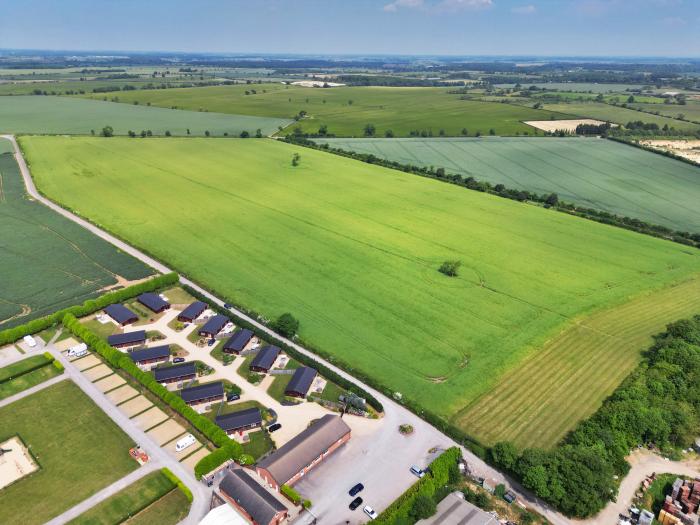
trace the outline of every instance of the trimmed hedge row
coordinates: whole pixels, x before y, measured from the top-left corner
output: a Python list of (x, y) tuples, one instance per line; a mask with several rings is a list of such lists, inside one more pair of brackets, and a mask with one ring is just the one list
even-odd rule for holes
[(291, 501), (294, 505), (299, 505), (302, 501), (301, 495), (293, 488), (285, 484), (280, 487), (280, 492)]
[[(180, 396), (170, 391), (155, 380), (151, 374), (140, 369), (127, 354), (120, 352), (109, 345), (100, 337), (81, 324), (75, 316), (69, 313), (63, 319), (64, 326), (91, 347), (115, 368), (120, 368), (128, 373), (155, 395), (161, 399), (184, 418), (213, 443), (219, 447), (217, 451), (202, 459), (197, 465), (201, 473), (208, 472), (228, 459), (235, 459), (241, 456), (243, 452), (242, 446), (229, 438), (225, 432), (213, 422), (198, 413), (184, 402)], [(207, 470), (202, 470), (209, 464), (205, 461), (214, 456), (218, 462), (213, 467)], [(219, 461), (222, 454), (226, 455), (225, 459)], [(201, 468), (200, 463), (205, 463)], [(195, 467), (195, 472), (199, 471)]]
[(409, 516), (418, 495), (424, 495), (432, 499), (436, 491), (448, 484), (451, 477), (450, 471), (458, 468), (457, 464), (462, 452), (456, 447), (452, 447), (444, 452), (430, 464), (428, 473), (393, 502), (388, 508), (383, 511), (373, 523), (383, 525), (393, 525), (399, 523), (415, 523)]
[[(311, 357), (304, 354), (289, 346), (280, 340), (272, 336), (230, 311), (215, 304), (211, 304), (211, 300), (196, 290), (186, 285), (181, 285), (187, 292), (194, 297), (209, 304), (212, 309), (234, 320), (237, 326), (250, 329), (257, 336), (279, 347), (286, 353), (296, 360), (305, 365), (316, 369), (322, 376), (341, 387), (366, 399), (367, 403), (379, 412), (383, 412), (383, 406), (380, 401), (354, 383), (346, 379)], [(376, 384), (372, 384), (371, 380), (353, 371), (353, 375), (377, 388)], [(333, 360), (333, 357), (314, 348), (314, 352), (329, 360)], [(339, 365), (351, 371), (352, 367)]]
[[(0, 369), (0, 384), (10, 381), (29, 373), (42, 368), (54, 362), (53, 356), (47, 352), (41, 356), (44, 360), (28, 366), (21, 368), (25, 363), (23, 360), (13, 365), (8, 365), (7, 369)], [(8, 369), (9, 369), (16, 370), (16, 372), (11, 374), (6, 373)], [(35, 358), (28, 358), (32, 361), (35, 361)]]
[(0, 345), (13, 343), (25, 336), (36, 333), (60, 323), (66, 314), (71, 314), (77, 317), (82, 317), (93, 313), (113, 303), (130, 299), (145, 292), (149, 292), (178, 282), (179, 278), (178, 273), (170, 273), (154, 277), (141, 283), (105, 294), (95, 299), (86, 300), (82, 305), (77, 305), (66, 308), (16, 327), (0, 331)]
[(194, 502), (193, 501), (193, 495), (189, 488), (176, 476), (167, 468), (162, 468), (161, 471), (165, 477), (169, 479), (185, 496), (190, 503)]

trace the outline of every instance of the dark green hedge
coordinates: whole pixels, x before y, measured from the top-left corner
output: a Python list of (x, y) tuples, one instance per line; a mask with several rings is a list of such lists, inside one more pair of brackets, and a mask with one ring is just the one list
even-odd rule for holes
[(66, 314), (71, 314), (77, 317), (82, 317), (93, 313), (102, 309), (110, 304), (127, 300), (137, 296), (145, 292), (149, 292), (178, 282), (179, 277), (176, 272), (155, 277), (144, 282), (105, 294), (97, 298), (86, 301), (81, 305), (77, 305), (66, 308), (46, 316), (0, 332), (0, 345), (10, 344), (27, 335), (31, 335), (60, 323)]
[(176, 476), (167, 468), (162, 468), (161, 471), (165, 477), (169, 479), (185, 496), (191, 504), (193, 500), (193, 495), (189, 488)]

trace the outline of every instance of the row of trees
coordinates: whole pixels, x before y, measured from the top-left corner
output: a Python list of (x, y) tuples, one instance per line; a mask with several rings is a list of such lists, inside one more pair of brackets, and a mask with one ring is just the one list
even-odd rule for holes
[[(139, 136), (143, 138), (150, 137), (154, 135), (151, 129), (147, 130), (143, 130), (138, 134), (132, 130), (127, 131), (128, 136), (133, 138)], [(113, 137), (115, 133), (112, 126), (106, 125), (100, 132), (100, 136), (105, 137)], [(250, 138), (250, 133), (245, 130), (240, 132), (239, 138)], [(255, 138), (262, 138), (263, 136), (261, 129), (257, 129), (255, 133)], [(167, 129), (164, 133), (164, 137), (171, 137), (172, 133)], [(208, 137), (212, 136), (209, 130), (205, 130), (204, 136)], [(224, 132), (223, 134), (224, 138), (229, 136), (229, 132)], [(188, 136), (192, 134), (188, 127), (186, 131)], [(91, 130), (91, 135), (95, 136), (95, 130)]]
[(630, 469), (625, 458), (633, 448), (644, 445), (653, 446), (665, 451), (690, 446), (697, 435), (700, 422), (700, 316), (670, 324), (646, 353), (642, 364), (623, 383), (593, 416), (579, 424), (558, 447), (551, 450), (531, 449), (520, 451), (511, 443), (498, 443), (491, 451), (491, 460), (498, 466), (518, 476), (526, 487), (570, 516), (583, 517), (596, 513), (617, 494), (616, 477), (623, 477)]

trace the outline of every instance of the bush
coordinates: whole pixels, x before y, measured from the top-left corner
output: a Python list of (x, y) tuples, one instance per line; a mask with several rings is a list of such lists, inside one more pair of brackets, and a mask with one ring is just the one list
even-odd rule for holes
[(52, 364), (58, 371), (62, 372), (64, 371), (64, 367), (59, 361), (55, 360), (52, 363)]
[(161, 471), (173, 484), (175, 486), (186, 496), (188, 502), (192, 503), (193, 499), (193, 495), (189, 488), (176, 476), (167, 468), (162, 468)]
[(438, 271), (443, 274), (450, 277), (454, 277), (458, 276), (458, 270), (461, 265), (461, 261), (456, 260), (454, 261), (447, 261), (443, 262)]
[(433, 498), (428, 496), (425, 494), (418, 494), (414, 501), (410, 514), (413, 519), (417, 520), (426, 519), (434, 515), (437, 510), (437, 506)]
[(296, 490), (291, 487), (287, 485), (282, 485), (280, 489), (281, 493), (296, 505), (300, 504), (302, 500), (301, 496)]

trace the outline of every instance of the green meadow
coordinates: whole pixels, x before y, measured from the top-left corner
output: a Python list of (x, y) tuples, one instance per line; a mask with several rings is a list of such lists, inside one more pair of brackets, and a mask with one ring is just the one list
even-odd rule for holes
[(540, 194), (556, 193), (562, 200), (624, 216), (632, 217), (680, 231), (700, 232), (700, 215), (697, 204), (700, 200), (700, 167), (612, 141), (593, 138), (545, 138), (483, 137), (478, 139), (437, 138), (429, 139), (317, 139), (318, 143), (327, 143), (332, 147), (368, 154), (405, 164), (427, 167), (442, 167), (449, 173), (456, 173), (494, 184), (503, 184), (508, 188), (528, 190)]
[(529, 120), (567, 119), (567, 115), (515, 105), (461, 99), (459, 94), (451, 94), (447, 88), (344, 87), (332, 88), (309, 88), (276, 84), (263, 84), (123, 92), (119, 96), (121, 102), (130, 103), (137, 101), (141, 104), (150, 103), (154, 106), (192, 110), (283, 118), (292, 118), (303, 110), (307, 116), (296, 124), (306, 133), (317, 133), (321, 126), (327, 126), (327, 133), (339, 136), (363, 136), (366, 124), (374, 125), (376, 135), (383, 137), (388, 129), (396, 136), (408, 136), (413, 130), (430, 132), (437, 137), (442, 129), (447, 136), (459, 136), (465, 128), (471, 137), (478, 132), (486, 136), (492, 128), (497, 135), (534, 134), (535, 129), (521, 122)]
[[(286, 311), (300, 319), (300, 337), (352, 371), (359, 371), (412, 401), (471, 431), (462, 411), (494, 388), (509, 371), (515, 370), (549, 340), (589, 314), (627, 304), (633, 297), (663, 292), (666, 287), (692, 278), (700, 272), (700, 252), (683, 246), (556, 212), (353, 160), (269, 140), (160, 139), (143, 142), (126, 138), (54, 137), (23, 137), (21, 141), (39, 187), (50, 197), (149, 252), (229, 300), (272, 319)], [(566, 414), (569, 427), (576, 423), (581, 406), (574, 401), (595, 388), (602, 396), (611, 383), (590, 370), (589, 381), (570, 390), (540, 421)], [(458, 277), (447, 277), (437, 270), (447, 260), (461, 262)], [(302, 157), (295, 168), (290, 160), (296, 152)], [(583, 346), (582, 353), (600, 350), (597, 346)], [(528, 405), (531, 397), (517, 400)]]

